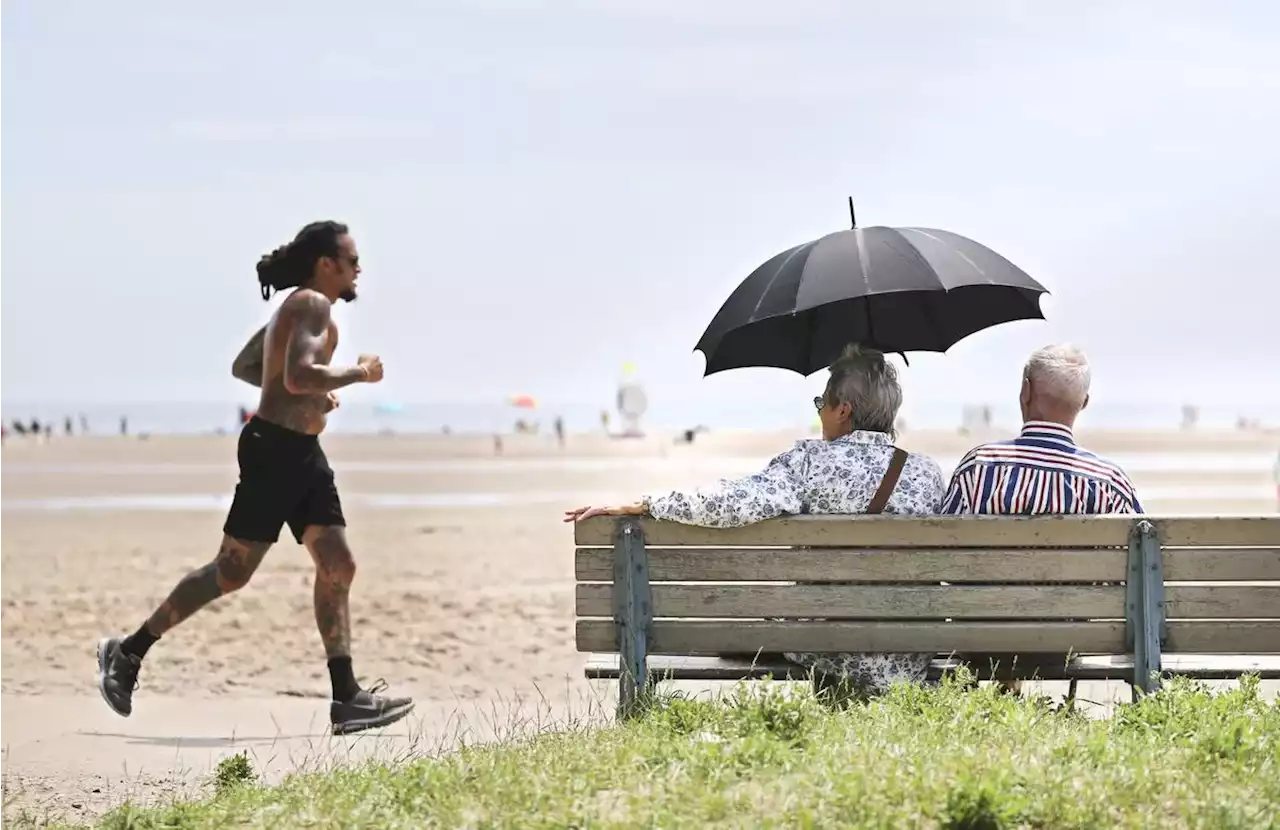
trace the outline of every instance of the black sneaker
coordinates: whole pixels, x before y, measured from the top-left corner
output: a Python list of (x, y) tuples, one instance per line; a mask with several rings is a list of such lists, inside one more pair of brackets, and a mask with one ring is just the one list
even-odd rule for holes
[(386, 681), (379, 680), (366, 690), (362, 690), (348, 702), (331, 701), (331, 721), (333, 734), (346, 734), (372, 728), (389, 725), (405, 717), (414, 707), (414, 702), (409, 698), (389, 698), (379, 694), (387, 689)]
[(97, 652), (99, 672), (98, 685), (103, 698), (117, 714), (127, 717), (131, 714), (131, 705), (132, 693), (137, 687), (137, 679), (142, 659), (121, 649), (122, 638), (104, 638), (98, 642)]

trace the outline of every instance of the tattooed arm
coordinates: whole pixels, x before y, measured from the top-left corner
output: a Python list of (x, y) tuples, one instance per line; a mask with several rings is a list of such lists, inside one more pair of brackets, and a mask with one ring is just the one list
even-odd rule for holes
[(261, 387), (262, 383), (264, 363), (264, 346), (266, 326), (262, 326), (248, 341), (233, 361), (232, 370), (233, 377), (256, 387)]
[(283, 384), (288, 392), (295, 395), (320, 395), (357, 382), (378, 382), (382, 376), (382, 366), (379, 358), (362, 356), (357, 366), (331, 367), (321, 356), (324, 352), (330, 322), (331, 302), (315, 292), (300, 292), (292, 296), (297, 298), (297, 306), (292, 312), (295, 318), (287, 345), (283, 373)]

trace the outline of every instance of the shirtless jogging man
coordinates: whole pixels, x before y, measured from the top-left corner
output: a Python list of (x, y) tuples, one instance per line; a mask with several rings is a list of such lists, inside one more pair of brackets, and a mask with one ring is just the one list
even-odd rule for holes
[(129, 716), (141, 662), (150, 647), (164, 634), (214, 599), (245, 586), (286, 523), (297, 541), (306, 546), (315, 563), (314, 608), (332, 683), (331, 724), (337, 734), (391, 724), (413, 709), (411, 699), (384, 697), (380, 686), (361, 690), (355, 679), (351, 662), (348, 594), (356, 567), (345, 537), (345, 521), (331, 468), (317, 439), (337, 401), (333, 391), (356, 382), (380, 382), (384, 373), (379, 357), (361, 354), (355, 366), (329, 366), (339, 335), (330, 310), (336, 300), (354, 301), (359, 264), (355, 245), (344, 224), (318, 221), (303, 228), (292, 242), (263, 257), (257, 267), (264, 300), (275, 290), (294, 289), (264, 328), (254, 335), (233, 364), (233, 375), (262, 389), (258, 411), (241, 429), (238, 446), (239, 482), (225, 523), (222, 543), (214, 560), (188, 574), (132, 636), (103, 638), (98, 645), (99, 687), (105, 700), (118, 715)]

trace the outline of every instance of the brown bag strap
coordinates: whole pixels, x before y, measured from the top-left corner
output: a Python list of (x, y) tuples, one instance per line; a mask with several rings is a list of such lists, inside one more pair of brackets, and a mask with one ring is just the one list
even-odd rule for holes
[(908, 456), (907, 452), (894, 446), (894, 451), (884, 476), (866, 511), (869, 514), (877, 514), (882, 511), (897, 483)]

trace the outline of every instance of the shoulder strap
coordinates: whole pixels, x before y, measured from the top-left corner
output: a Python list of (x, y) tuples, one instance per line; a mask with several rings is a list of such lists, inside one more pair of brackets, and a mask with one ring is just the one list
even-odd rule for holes
[(885, 474), (867, 509), (867, 514), (876, 514), (881, 513), (897, 483), (908, 456), (907, 452), (894, 446), (894, 450)]

